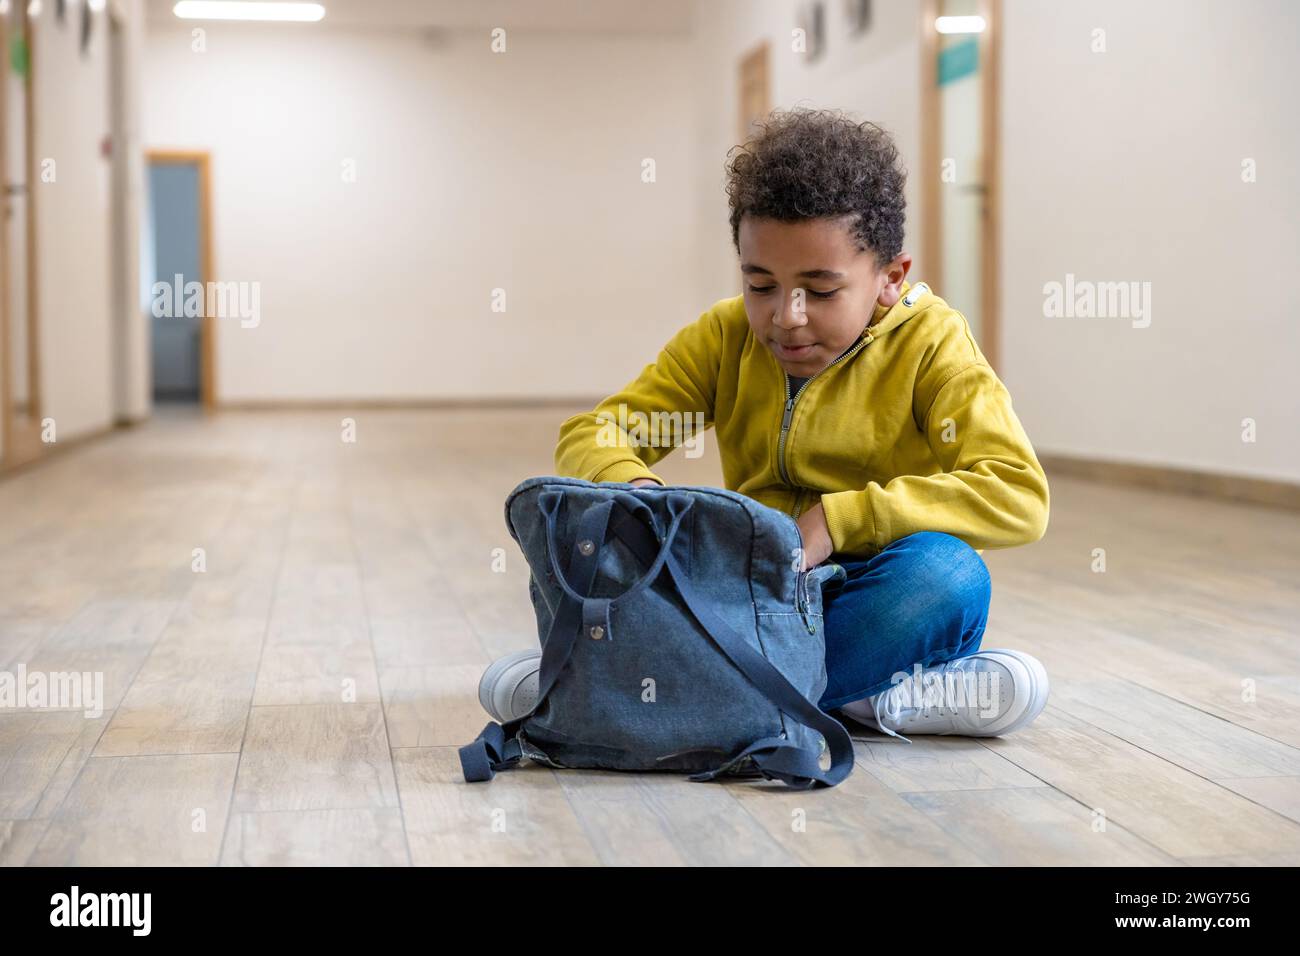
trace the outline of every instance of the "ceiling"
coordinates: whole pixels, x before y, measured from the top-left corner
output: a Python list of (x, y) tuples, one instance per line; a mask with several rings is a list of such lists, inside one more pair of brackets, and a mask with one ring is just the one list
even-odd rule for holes
[[(684, 34), (690, 32), (694, 0), (316, 0), (326, 7), (326, 16), (320, 24), (239, 24), (243, 28), (308, 29), (320, 26), (391, 29), (414, 28), (436, 28), (451, 32), (487, 31), (495, 27), (531, 32), (666, 34)], [(147, 24), (152, 28), (201, 21), (181, 21), (170, 12), (176, 0), (145, 0)]]

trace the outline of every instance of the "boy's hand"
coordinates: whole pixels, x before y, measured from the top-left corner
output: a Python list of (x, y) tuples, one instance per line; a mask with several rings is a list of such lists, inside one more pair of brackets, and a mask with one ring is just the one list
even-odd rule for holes
[(640, 487), (649, 485), (652, 486), (658, 486), (659, 483), (650, 478), (637, 478), (630, 482), (634, 487)]
[(802, 559), (803, 563), (801, 570), (807, 570), (825, 561), (833, 552), (834, 548), (822, 505), (819, 501), (816, 506), (803, 513), (796, 519), (803, 541)]

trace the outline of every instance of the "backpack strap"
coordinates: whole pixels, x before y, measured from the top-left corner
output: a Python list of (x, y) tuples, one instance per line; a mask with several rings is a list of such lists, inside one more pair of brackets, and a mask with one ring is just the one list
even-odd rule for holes
[[(588, 610), (607, 615), (611, 599), (588, 600), (616, 504), (621, 506), (617, 513), (638, 530), (632, 531), (625, 526), (623, 533), (636, 540), (639, 557), (647, 541), (651, 541), (648, 562), (650, 568), (632, 590), (649, 585), (659, 574), (667, 559), (683, 516), (691, 509), (694, 500), (679, 494), (669, 504), (674, 518), (668, 530), (660, 534), (653, 511), (636, 497), (622, 492), (589, 506), (579, 519), (567, 572), (559, 565), (556, 527), (558, 508), (565, 495), (557, 490), (545, 490), (539, 495), (538, 504), (547, 524), (547, 545), (553, 570), (562, 586), (562, 597), (543, 647), (537, 700), (530, 712), (503, 724), (490, 721), (476, 739), (458, 750), (465, 781), (475, 782), (493, 779), (494, 772), (514, 767), (523, 755), (517, 732), (545, 700), (568, 661), (580, 633), (586, 630)], [(633, 512), (644, 514), (654, 529), (631, 516)], [(603, 618), (608, 631), (608, 616)]]
[(827, 743), (832, 758), (829, 770), (820, 769), (820, 754), (782, 737), (760, 739), (719, 767), (690, 777), (694, 781), (712, 780), (746, 757), (750, 757), (764, 777), (781, 780), (795, 790), (834, 786), (847, 778), (854, 765), (852, 741), (843, 725), (805, 697), (774, 665), (710, 610), (708, 604), (700, 598), (676, 558), (670, 555), (666, 566), (687, 608), (727, 657), (780, 711), (821, 734)]
[[(475, 740), (458, 749), (464, 779), (469, 782), (491, 780), (495, 772), (515, 766), (523, 756), (517, 734), (521, 725), (545, 699), (568, 660), (582, 624), (582, 605), (565, 594), (561, 601), (543, 648), (537, 703), (530, 712), (504, 724), (489, 722)], [(582, 595), (590, 592), (615, 499), (609, 498), (588, 508), (580, 519), (568, 571), (568, 580)], [(551, 508), (549, 517), (552, 521), (561, 492), (547, 491), (542, 496), (552, 496), (538, 502)], [(597, 543), (590, 554), (584, 554), (580, 544), (586, 541)]]
[[(768, 779), (779, 779), (793, 789), (834, 786), (846, 779), (855, 764), (851, 737), (841, 723), (824, 712), (794, 687), (776, 667), (710, 610), (708, 603), (698, 596), (688, 576), (675, 556), (669, 555), (666, 568), (687, 608), (728, 658), (779, 710), (808, 727), (819, 732), (826, 741), (831, 755), (830, 769), (822, 770), (819, 755), (781, 736), (760, 739), (712, 770), (690, 776), (691, 781), (708, 781), (730, 771), (749, 756), (761, 774)], [(627, 515), (617, 513), (612, 519), (614, 533), (643, 559), (653, 554), (653, 543), (646, 538), (644, 526)]]

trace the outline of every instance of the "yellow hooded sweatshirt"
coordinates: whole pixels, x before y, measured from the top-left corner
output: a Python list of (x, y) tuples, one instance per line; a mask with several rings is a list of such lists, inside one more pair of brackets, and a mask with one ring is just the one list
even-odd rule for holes
[(556, 474), (599, 482), (629, 482), (642, 476), (666, 484), (650, 467), (692, 436), (683, 429), (714, 428), (726, 487), (796, 517), (820, 498), (836, 555), (868, 557), (898, 538), (923, 530), (951, 533), (978, 550), (1030, 544), (1044, 536), (1049, 517), (1049, 493), (1045, 474), (1013, 409), (1010, 395), (977, 346), (966, 319), (922, 283), (906, 284), (894, 307), (876, 306), (874, 317), (855, 345), (790, 395), (788, 377), (769, 348), (752, 334), (742, 296), (720, 300), (669, 340), (652, 365), (590, 412), (572, 416), (561, 425), (555, 456)]

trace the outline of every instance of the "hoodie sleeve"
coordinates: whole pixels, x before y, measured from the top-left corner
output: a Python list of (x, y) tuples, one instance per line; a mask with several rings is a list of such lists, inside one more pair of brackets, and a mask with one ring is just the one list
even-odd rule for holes
[(924, 433), (944, 471), (929, 476), (909, 475), (895, 477), (884, 485), (872, 481), (865, 489), (823, 494), (821, 499), (835, 551), (849, 554), (874, 554), (895, 540), (922, 530), (950, 533), (977, 549), (1011, 547), (1035, 542), (1045, 534), (1049, 515), (1049, 494), (1046, 476), (1012, 407), (1010, 394), (988, 363), (981, 361), (957, 371), (940, 387), (924, 419)]
[(598, 482), (629, 482), (640, 477), (666, 483), (649, 468), (682, 443), (699, 440), (699, 433), (713, 424), (716, 391), (722, 347), (721, 323), (712, 309), (677, 332), (660, 351), (656, 360), (623, 388), (600, 402), (593, 411), (574, 415), (561, 424), (555, 455), (556, 475)]

